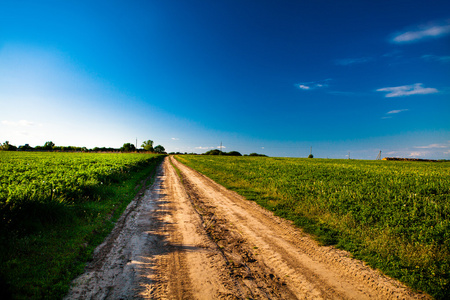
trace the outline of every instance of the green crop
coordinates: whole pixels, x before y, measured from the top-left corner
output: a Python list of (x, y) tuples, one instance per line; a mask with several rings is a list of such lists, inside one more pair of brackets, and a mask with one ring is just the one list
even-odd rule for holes
[(417, 289), (425, 291), (437, 298), (450, 298), (450, 162), (371, 161), (279, 158), (200, 156), (177, 156), (178, 160), (194, 168), (225, 186), (271, 210), (277, 215), (293, 220), (296, 224), (315, 236), (323, 244), (333, 245), (348, 250), (356, 257), (364, 260), (373, 266)]
[[(98, 186), (113, 183), (125, 178), (127, 173), (132, 171), (147, 163), (154, 155), (144, 154), (140, 155), (132, 154), (102, 154), (70, 153), (0, 152), (0, 228), (10, 228), (23, 229), (23, 221), (19, 215), (24, 214), (28, 217), (32, 214), (43, 222), (48, 218), (58, 217), (53, 215), (53, 208), (59, 204), (68, 205), (75, 205), (85, 201), (92, 201)], [(48, 205), (53, 207), (43, 215), (40, 209)]]
[(114, 223), (139, 190), (137, 186), (142, 185), (160, 162), (163, 156), (150, 154), (122, 153), (112, 154), (37, 152), (8, 152), (0, 151), (0, 298), (29, 299), (61, 299), (66, 292), (72, 279), (83, 271), (86, 261), (90, 259), (92, 252), (113, 227)]

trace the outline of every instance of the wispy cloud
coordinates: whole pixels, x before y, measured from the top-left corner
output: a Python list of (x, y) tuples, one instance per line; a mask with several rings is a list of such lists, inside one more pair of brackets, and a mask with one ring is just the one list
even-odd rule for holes
[(178, 138), (172, 137), (171, 140), (172, 140), (176, 141), (180, 139)]
[(429, 154), (429, 151), (413, 151), (409, 153), (409, 157), (414, 158), (418, 158), (423, 157)]
[(330, 79), (324, 79), (326, 80), (307, 82), (299, 83), (295, 84), (296, 87), (302, 90), (312, 90), (316, 89), (327, 88), (328, 86), (328, 82), (332, 80)]
[(423, 59), (427, 61), (434, 61), (446, 63), (450, 63), (450, 56), (445, 56), (427, 55), (423, 55), (422, 58)]
[(383, 151), (384, 156), (393, 157), (402, 157), (421, 158), (425, 158), (440, 159), (444, 158), (450, 154), (450, 141), (440, 141), (440, 143), (435, 143), (426, 145), (410, 146), (406, 147), (402, 149), (393, 149), (389, 151)]
[(398, 110), (392, 110), (386, 113), (389, 114), (396, 114), (406, 111), (408, 111), (408, 109), (402, 109)]
[(391, 119), (393, 114), (394, 115), (402, 112), (408, 111), (408, 109), (402, 109), (398, 110), (392, 110), (387, 112), (385, 116), (382, 117), (382, 119)]
[(197, 146), (199, 147), (195, 147), (195, 149), (202, 150), (218, 149), (224, 149), (227, 147), (223, 146), (209, 147)]
[(397, 43), (407, 43), (420, 41), (424, 39), (441, 37), (450, 33), (450, 21), (447, 21), (443, 24), (433, 24), (424, 26), (424, 25), (419, 26), (411, 30), (398, 33), (392, 38), (392, 42)]
[(351, 58), (341, 59), (335, 60), (335, 64), (345, 66), (347, 65), (358, 64), (369, 62), (373, 60), (373, 58), (371, 57), (363, 57), (359, 58)]
[(450, 150), (446, 150), (446, 151), (443, 149), (449, 149), (450, 147), (450, 143), (448, 144), (440, 144), (434, 143), (436, 144), (431, 144), (423, 146), (413, 146), (414, 149), (421, 149), (419, 150), (412, 150), (410, 154), (411, 157), (423, 157), (427, 156), (431, 153), (442, 153), (442, 155), (448, 155)]
[(3, 120), (1, 123), (8, 126), (14, 126), (19, 127), (32, 126), (36, 124), (30, 121), (25, 120), (21, 120), (16, 122), (13, 121)]
[(428, 94), (437, 93), (438, 91), (437, 89), (433, 88), (425, 88), (422, 83), (417, 83), (413, 85), (408, 85), (393, 87), (389, 87), (377, 89), (376, 91), (382, 92), (386, 92), (388, 93), (384, 96), (387, 97), (398, 97), (414, 95), (421, 94)]
[(412, 148), (423, 149), (432, 149), (441, 148), (439, 149), (445, 148), (449, 148), (449, 145), (439, 144), (429, 144), (431, 145), (423, 146), (415, 146)]

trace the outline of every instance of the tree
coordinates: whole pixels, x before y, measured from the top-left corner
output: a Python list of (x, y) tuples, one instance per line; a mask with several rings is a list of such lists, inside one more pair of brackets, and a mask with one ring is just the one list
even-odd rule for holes
[(26, 144), (22, 146), (19, 146), (19, 150), (28, 151), (34, 149), (28, 144)]
[(256, 156), (267, 157), (267, 155), (255, 153), (250, 153), (249, 156)]
[(17, 147), (13, 145), (9, 144), (9, 141), (5, 141), (0, 147), (0, 150), (10, 151), (14, 151), (17, 150)]
[(237, 151), (223, 152), (222, 151), (217, 149), (212, 149), (214, 150), (210, 150), (204, 153), (204, 155), (216, 155), (233, 156), (242, 156), (242, 154)]
[(133, 146), (135, 145), (130, 143), (126, 143), (119, 149), (123, 152), (132, 152), (136, 150), (135, 146)]
[(146, 151), (148, 151), (153, 152), (154, 150), (153, 145), (153, 141), (151, 140), (146, 140), (148, 141), (144, 141), (141, 146)]
[(165, 148), (163, 146), (159, 145), (154, 147), (154, 151), (155, 153), (159, 153), (161, 154), (165, 153)]
[(55, 146), (55, 144), (51, 141), (47, 141), (44, 145), (42, 149), (45, 150), (52, 150)]
[(217, 149), (212, 149), (214, 150), (210, 150), (204, 153), (204, 155), (221, 155), (222, 153), (221, 151)]
[(231, 151), (227, 153), (225, 153), (225, 155), (232, 156), (242, 156), (242, 154), (237, 151)]
[(311, 154), (307, 157), (310, 158), (314, 158), (313, 154)]

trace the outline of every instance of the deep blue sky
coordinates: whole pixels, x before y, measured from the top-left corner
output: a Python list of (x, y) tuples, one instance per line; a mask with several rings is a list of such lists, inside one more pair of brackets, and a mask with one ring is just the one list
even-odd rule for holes
[(450, 159), (450, 1), (185, 1), (150, 1), (1, 1), (0, 9), (0, 139), (16, 145), (41, 145), (50, 140), (59, 145), (120, 147), (124, 143), (150, 139), (171, 151), (202, 153), (223, 144), (225, 151), (256, 152), (276, 156), (307, 157), (312, 146), (315, 157), (350, 158), (374, 159), (381, 149), (383, 156), (389, 156)]

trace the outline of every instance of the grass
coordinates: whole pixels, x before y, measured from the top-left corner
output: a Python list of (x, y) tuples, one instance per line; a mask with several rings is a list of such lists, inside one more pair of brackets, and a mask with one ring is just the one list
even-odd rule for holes
[(333, 245), (351, 252), (354, 256), (367, 262), (372, 266), (418, 290), (425, 291), (437, 299), (450, 299), (450, 162), (371, 161), (280, 158), (200, 156), (175, 156), (180, 161), (196, 169), (217, 182), (285, 218), (293, 221), (297, 225), (313, 235), (324, 245)]
[[(115, 222), (142, 186), (150, 184), (146, 179), (153, 173), (163, 156), (147, 156), (140, 154), (131, 155), (46, 153), (0, 153), (1, 164), (0, 182), (8, 182), (1, 186), (0, 211), (0, 299), (61, 299), (67, 292), (71, 281), (78, 275), (82, 273), (96, 246), (100, 244), (113, 227)], [(30, 164), (29, 173), (10, 171), (24, 168)], [(52, 193), (44, 189), (48, 186), (52, 187)], [(15, 166), (12, 170), (8, 165)]]

